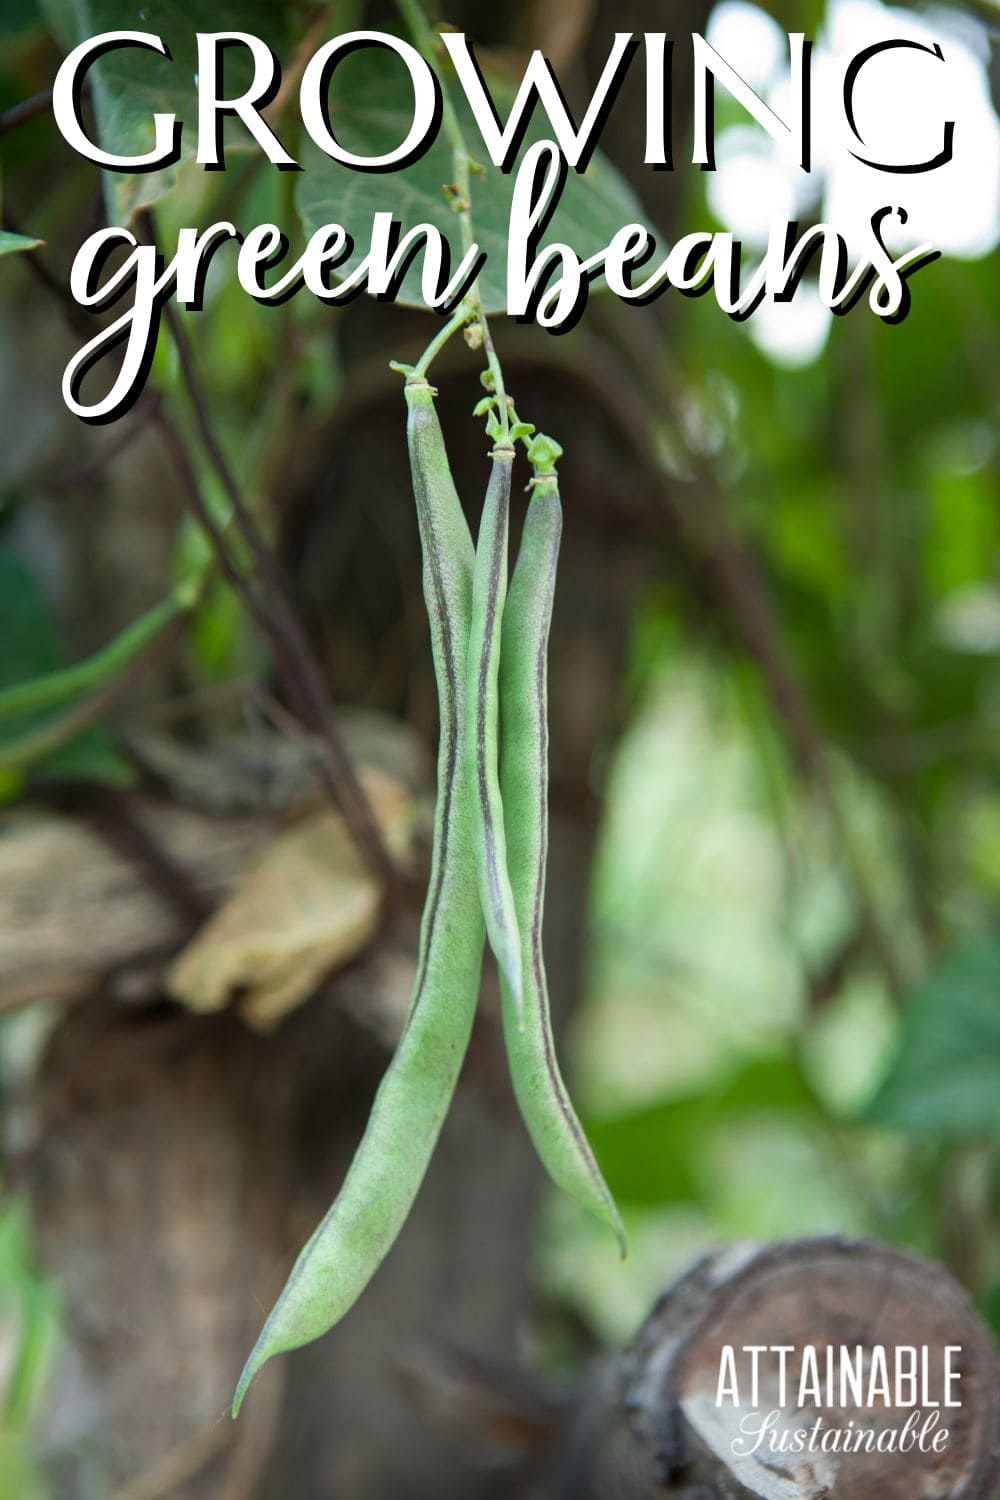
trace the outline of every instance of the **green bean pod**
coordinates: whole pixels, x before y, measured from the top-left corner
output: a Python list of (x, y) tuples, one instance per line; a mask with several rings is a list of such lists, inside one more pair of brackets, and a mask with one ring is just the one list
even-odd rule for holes
[(519, 1013), (506, 986), (502, 984), (503, 1026), (513, 1086), (524, 1121), (541, 1160), (554, 1181), (614, 1230), (623, 1256), (626, 1244), (620, 1216), (583, 1132), (560, 1072), (552, 1032), (542, 939), (548, 836), (547, 652), (562, 524), (561, 504), (554, 474), (536, 478), (503, 619), (499, 690), (502, 731), (501, 780), (508, 860), (521, 936), (524, 983), (523, 1013)]
[(491, 452), (491, 472), (481, 519), (475, 561), (468, 666), (468, 703), (471, 710), (465, 742), (466, 770), (472, 792), (478, 880), (487, 936), (519, 1012), (523, 1001), (521, 942), (507, 857), (503, 809), (498, 767), (499, 715), (498, 684), (502, 620), (507, 591), (508, 523), (514, 449), (499, 445)]
[(462, 727), (466, 717), (467, 648), (470, 630), (474, 549), (451, 477), (431, 389), (424, 380), (406, 384), (409, 448), (423, 553), (423, 577), (440, 706), (438, 782), (431, 875), (423, 917), (414, 992), (404, 1031), (376, 1095), (365, 1132), (335, 1202), (301, 1252), (241, 1374), (232, 1405), (235, 1417), (255, 1373), (275, 1354), (301, 1346), (329, 1330), (352, 1306), (395, 1241), (420, 1186), (454, 1091), (471, 1032), (478, 993), (484, 940), (473, 848), (472, 796), (462, 759)]

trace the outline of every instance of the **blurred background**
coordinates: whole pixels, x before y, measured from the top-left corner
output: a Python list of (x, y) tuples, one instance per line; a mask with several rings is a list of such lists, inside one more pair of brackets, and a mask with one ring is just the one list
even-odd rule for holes
[[(296, 1356), (250, 1454), (211, 1437), (260, 1312), (344, 1168), (406, 1001), (414, 913), (380, 925), (374, 879), (342, 836), (332, 875), (287, 837), (323, 832), (327, 805), (308, 768), (310, 736), (272, 643), (218, 572), (189, 508), (192, 488), (226, 532), (233, 502), (210, 436), (288, 573), (292, 597), (393, 850), (424, 855), (435, 717), (395, 359), (413, 358), (429, 336), (430, 320), (401, 306), (253, 305), (228, 271), (210, 278), (205, 310), (163, 330), (148, 394), (118, 425), (86, 430), (62, 409), (58, 380), (69, 353), (94, 331), (62, 293), (76, 246), (124, 201), (58, 139), (48, 110), (22, 107), (49, 86), (66, 35), (122, 25), (123, 5), (8, 2), (0, 17), (0, 149), (4, 229), (45, 243), (0, 260), (0, 688), (85, 660), (193, 577), (199, 596), (52, 709), (0, 721), (0, 1058), (5, 1136), (0, 1238), (0, 1496), (278, 1495), (293, 1462), (300, 1495), (422, 1493), (418, 1474), (441, 1475), (440, 1449), (394, 1412), (388, 1342), (409, 1371), (406, 1402), (434, 1409), (435, 1375), (417, 1328), (566, 1377), (597, 1349), (625, 1345), (670, 1277), (714, 1243), (842, 1232), (907, 1245), (948, 1265), (1000, 1330), (997, 1140), (1000, 1129), (1000, 445), (998, 33), (993, 5), (890, 7), (863, 0), (764, 9), (738, 0), (676, 8), (676, 171), (643, 173), (641, 91), (622, 93), (595, 170), (613, 206), (638, 199), (667, 239), (703, 227), (731, 230), (753, 259), (775, 218), (834, 222), (853, 244), (877, 206), (906, 204), (908, 245), (930, 240), (944, 255), (913, 278), (911, 316), (890, 328), (861, 307), (834, 319), (808, 277), (790, 302), (734, 324), (708, 296), (628, 309), (595, 294), (580, 328), (559, 340), (496, 320), (495, 339), (521, 413), (563, 441), (566, 535), (551, 651), (553, 834), (547, 942), (567, 1077), (630, 1235), (623, 1266), (601, 1228), (539, 1180), (505, 1090), (491, 975), (456, 1116), (407, 1233), (331, 1351)], [(926, 177), (888, 178), (853, 163), (833, 125), (845, 57), (882, 34), (940, 40), (947, 58), (932, 117), (961, 118), (953, 164)], [(689, 30), (701, 30), (777, 110), (787, 103), (787, 26), (816, 37), (814, 171), (804, 177), (720, 90), (716, 173), (689, 167)], [(248, 153), (212, 182), (187, 169), (139, 203), (144, 231), (169, 247), (180, 225), (231, 217), (244, 228), (273, 217), (298, 241), (345, 185), (273, 172)], [(663, 26), (655, 5), (452, 6), (502, 78), (537, 44), (584, 99), (615, 29)], [(434, 371), (456, 474), (474, 523), (484, 476), (476, 358), (450, 346)], [(285, 58), (352, 24), (392, 25), (391, 12), (358, 4), (282, 10)], [(926, 103), (927, 77), (917, 74), (901, 111), (866, 96), (866, 133), (903, 150)], [(188, 6), (162, 0), (140, 11), (151, 29), (194, 29)], [(212, 22), (264, 32), (276, 19), (234, 0)], [(364, 74), (358, 74), (342, 120), (365, 133)], [(343, 1419), (328, 1412), (337, 1370), (355, 1372)], [(455, 1494), (513, 1493), (508, 1477), (493, 1491), (448, 1468)], [(319, 934), (280, 893), (319, 908)], [(391, 1420), (399, 1454), (377, 1442)]]

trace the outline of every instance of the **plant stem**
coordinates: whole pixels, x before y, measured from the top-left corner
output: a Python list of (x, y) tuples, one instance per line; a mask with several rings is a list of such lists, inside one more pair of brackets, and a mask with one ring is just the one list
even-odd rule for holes
[(431, 364), (454, 334), (478, 314), (465, 302), (426, 347), (412, 373), (414, 378), (426, 379)]
[[(467, 254), (474, 245), (472, 206), (471, 157), (447, 81), (441, 74), (435, 54), (437, 35), (430, 25), (419, 0), (396, 0), (397, 7), (417, 49), (434, 70), (440, 84), (442, 103), (442, 129), (452, 149), (455, 194), (453, 205), (459, 224), (463, 254)], [(484, 348), (497, 402), (497, 412), (501, 430), (501, 443), (508, 440), (510, 416), (501, 365), (494, 346), (477, 278), (470, 289), (466, 303), (482, 330)], [(418, 368), (424, 374), (430, 362), (426, 353)], [(429, 349), (431, 359), (438, 351), (436, 339)], [(449, 339), (456, 329), (449, 324), (447, 334)], [(468, 312), (463, 321), (470, 321)]]
[(67, 708), (19, 736), (0, 745), (0, 771), (7, 773), (23, 771), (61, 749), (101, 720), (131, 685), (148, 660), (168, 638), (180, 620), (176, 614), (166, 627), (146, 641), (144, 645), (129, 661), (121, 673), (104, 681), (91, 695), (74, 702)]
[[(150, 413), (169, 448), (192, 511), (210, 541), (219, 570), (250, 611), (281, 666), (295, 710), (317, 735), (317, 760), (321, 779), (341, 811), (354, 839), (379, 876), (394, 901), (404, 889), (404, 881), (390, 855), (339, 737), (322, 681), (306, 637), (289, 602), (284, 600), (292, 626), (292, 642), (265, 598), (244, 575), (203, 500), (187, 444), (163, 404), (156, 404)], [(181, 334), (178, 349), (182, 372), (205, 445), (233, 504), (235, 517), (248, 525), (243, 535), (263, 572), (262, 583), (271, 577), (272, 558), (248, 514), (208, 421), (190, 354)], [(80, 731), (100, 716), (132, 677), (131, 667), (122, 677), (36, 732), (50, 737), (45, 745), (32, 733), (33, 743), (22, 740), (10, 748), (11, 754), (34, 757), (54, 747), (51, 737)], [(90, 319), (39, 256), (28, 257), (29, 268), (57, 301), (71, 330), (90, 338)], [(0, 223), (13, 232), (19, 232), (6, 210)], [(304, 662), (309, 669), (305, 685), (300, 674)], [(296, 633), (305, 650), (299, 653), (295, 646)], [(279, 598), (284, 598), (279, 581)]]
[(52, 88), (47, 88), (16, 104), (0, 114), (0, 136), (24, 124), (28, 123), (48, 111), (52, 102)]
[(107, 645), (83, 662), (13, 685), (0, 693), (0, 722), (28, 713), (57, 706), (84, 694), (97, 691), (123, 671), (172, 623), (195, 606), (200, 596), (200, 580), (176, 587), (168, 597), (124, 629)]
[(148, 387), (137, 400), (130, 419), (121, 419), (117, 424), (118, 434), (99, 451), (45, 482), (45, 490), (51, 495), (58, 495), (92, 482), (118, 457), (122, 454), (144, 430), (160, 406), (162, 398), (159, 392)]
[(275, 656), (295, 712), (317, 736), (320, 773), (359, 849), (388, 892), (397, 898), (403, 884), (343, 743), (318, 661), (292, 602), (282, 571), (242, 494), (212, 426), (189, 344), (173, 308), (168, 305), (165, 317), (178, 354), (178, 362), (201, 442), (231, 504), (236, 529), (247, 547), (260, 585), (260, 593), (251, 588), (228, 554), (219, 530), (210, 521), (191, 464), (185, 465), (185, 487), (201, 525), (206, 529), (226, 576), (249, 605)]

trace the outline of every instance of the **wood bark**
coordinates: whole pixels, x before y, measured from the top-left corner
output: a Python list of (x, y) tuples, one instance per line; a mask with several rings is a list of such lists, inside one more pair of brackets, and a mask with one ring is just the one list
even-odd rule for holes
[[(268, 1368), (235, 1427), (225, 1415), (238, 1368), (299, 1247), (337, 1190), (387, 1054), (385, 1044), (349, 1017), (369, 1005), (380, 1029), (408, 990), (415, 944), (400, 934), (266, 1039), (252, 1036), (233, 1015), (204, 1019), (161, 1008), (136, 1016), (110, 1003), (79, 1006), (60, 1028), (48, 1061), (39, 1109), (49, 1123), (30, 1178), (40, 1253), (63, 1290), (67, 1349), (46, 1441), (55, 1497), (163, 1493), (189, 1500), (286, 1495), (294, 1473), (296, 1500), (330, 1495), (467, 1497), (498, 1492), (480, 1448), (455, 1458), (415, 1405), (402, 1371), (424, 1342), (446, 1341), (513, 1354), (524, 1301), (538, 1175), (505, 1078), (495, 987), (489, 980), (463, 1081), (431, 1169), (402, 1237), (361, 1301), (334, 1335)], [(556, 877), (577, 902), (556, 904), (553, 933), (567, 943), (582, 921), (582, 885), (571, 873), (585, 867), (586, 850), (572, 830), (555, 838)]]

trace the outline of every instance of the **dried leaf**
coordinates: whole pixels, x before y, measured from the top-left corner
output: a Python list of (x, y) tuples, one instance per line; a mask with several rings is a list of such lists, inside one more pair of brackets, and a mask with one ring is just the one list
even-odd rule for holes
[[(314, 991), (323, 977), (350, 961), (372, 938), (377, 927), (381, 897), (379, 884), (355, 846), (338, 813), (324, 807), (279, 834), (238, 881), (232, 893), (170, 966), (166, 987), (175, 998), (197, 1012), (220, 1010), (235, 1000), (240, 1015), (255, 1029), (270, 1030)], [(412, 819), (409, 793), (402, 783), (368, 770), (361, 777), (389, 849), (400, 859), (407, 856)]]

